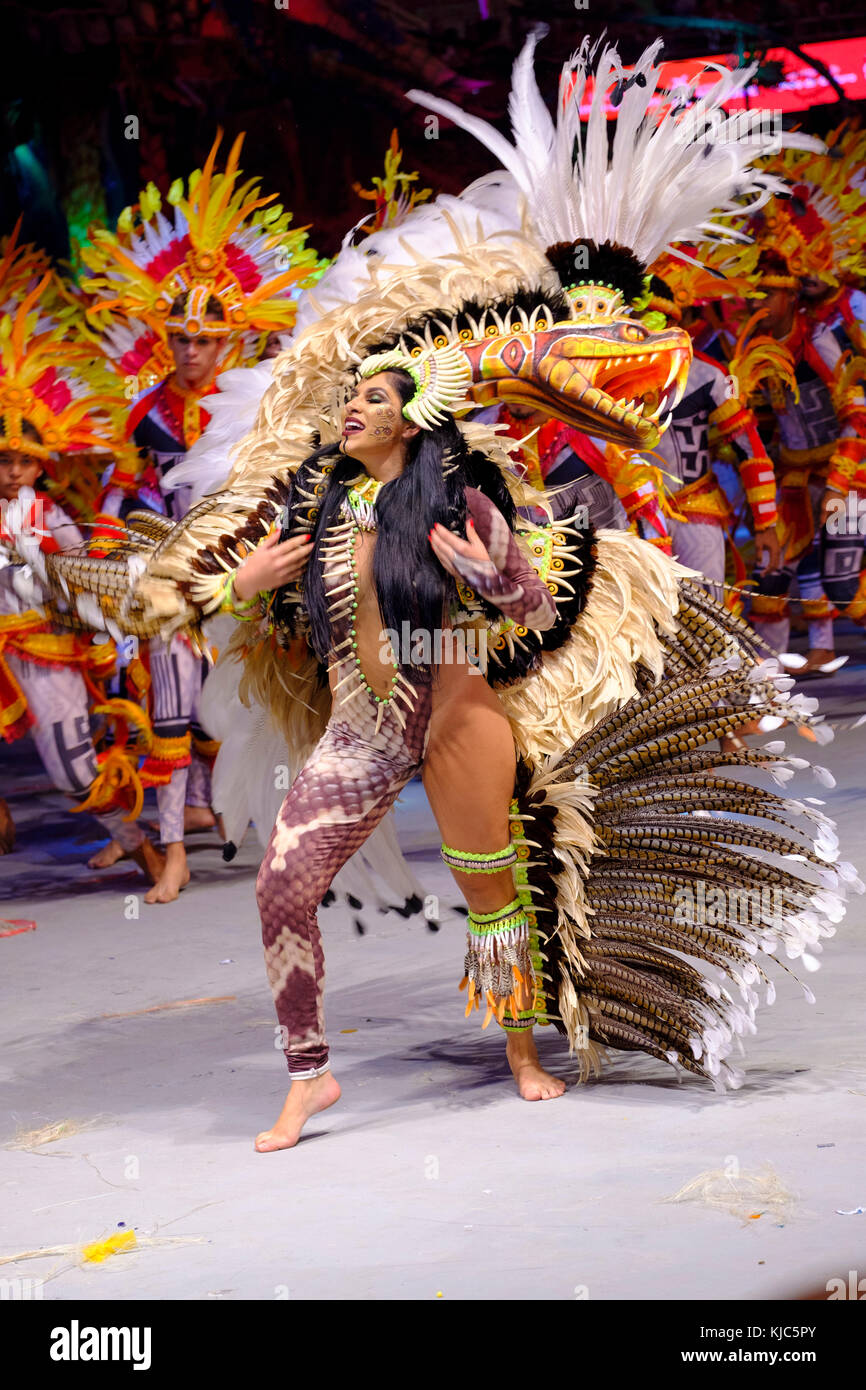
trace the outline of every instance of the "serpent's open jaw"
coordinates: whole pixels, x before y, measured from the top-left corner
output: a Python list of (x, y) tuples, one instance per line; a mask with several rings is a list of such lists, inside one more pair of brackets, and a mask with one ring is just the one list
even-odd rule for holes
[(565, 323), (531, 334), (520, 333), (465, 347), (473, 369), (472, 397), (481, 405), (501, 401), (533, 407), (580, 430), (631, 449), (654, 448), (685, 388), (692, 355), (690, 336), (677, 328), (653, 333), (633, 321), (620, 321), (601, 326)]
[(564, 421), (616, 443), (652, 448), (669, 424), (673, 410), (683, 396), (691, 360), (690, 344), (668, 345), (659, 350), (604, 358), (600, 370), (591, 383), (584, 383), (579, 363), (575, 364), (571, 378), (561, 385), (557, 411)]

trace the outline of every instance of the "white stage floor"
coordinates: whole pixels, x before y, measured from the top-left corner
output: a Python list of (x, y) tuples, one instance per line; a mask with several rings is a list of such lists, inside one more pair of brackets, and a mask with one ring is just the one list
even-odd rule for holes
[[(1, 1145), (22, 1131), (69, 1119), (89, 1127), (35, 1152), (0, 1147), (1, 1254), (110, 1236), (121, 1221), (141, 1235), (197, 1238), (199, 1243), (146, 1247), (83, 1269), (57, 1256), (3, 1267), (5, 1278), (43, 1278), (45, 1299), (591, 1299), (792, 1298), (866, 1266), (866, 1215), (838, 1215), (866, 1203), (866, 1069), (863, 1038), (866, 898), (857, 898), (810, 982), (818, 1004), (807, 1005), (795, 983), (776, 970), (778, 1001), (758, 1014), (759, 1035), (747, 1040), (744, 1089), (721, 1097), (697, 1080), (680, 1081), (661, 1064), (620, 1054), (599, 1080), (546, 1104), (520, 1102), (507, 1071), (501, 1034), (464, 1018), (460, 993), (464, 920), (449, 909), (437, 935), (421, 919), (365, 913), (369, 931), (361, 938), (343, 907), (322, 913), (329, 974), (327, 1004), (333, 1067), (344, 1088), (341, 1104), (315, 1120), (295, 1151), (255, 1154), (252, 1136), (275, 1121), (287, 1084), (261, 952), (253, 888), (260, 851), (251, 838), (231, 865), (222, 864), (215, 834), (189, 838), (193, 883), (172, 906), (146, 907), (139, 872), (125, 863), (99, 874), (83, 866), (96, 825), (68, 818), (35, 761), (19, 747), (2, 755), (0, 776), (19, 828), (19, 847), (0, 863), (0, 915), (37, 921), (36, 931), (0, 939)], [(844, 733), (827, 749), (808, 747), (839, 779), (834, 793), (804, 779), (799, 792), (826, 797), (840, 828), (844, 856), (866, 869), (866, 728)], [(743, 1219), (703, 1205), (663, 1202), (699, 1173), (733, 1166), (749, 1174), (769, 1163), (796, 1200), (783, 1216), (759, 1205)], [(398, 811), (400, 836), (423, 883), (446, 904), (456, 900), (419, 784), (410, 786)], [(827, 713), (856, 714), (866, 705), (866, 660), (859, 635), (856, 664), (813, 693), (827, 694)], [(548, 1028), (538, 1038), (547, 1065), (573, 1075), (562, 1040)], [(196, 998), (214, 1001), (174, 1010), (155, 1007)]]

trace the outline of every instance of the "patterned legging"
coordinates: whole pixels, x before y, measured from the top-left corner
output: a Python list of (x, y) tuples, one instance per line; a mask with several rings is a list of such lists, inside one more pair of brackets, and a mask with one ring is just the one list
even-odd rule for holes
[(430, 686), (419, 688), (414, 711), (405, 711), (405, 730), (389, 706), (377, 734), (375, 728), (378, 705), (361, 691), (343, 713), (338, 706), (320, 742), (285, 797), (256, 884), (267, 970), (281, 1031), (281, 1040), (292, 1079), (309, 1079), (326, 1069), (328, 1056), (323, 1009), (324, 958), (316, 910), (336, 873), (375, 829), (400, 792), (421, 767), (429, 725)]
[[(841, 610), (853, 600), (857, 592), (863, 557), (864, 542), (862, 535), (850, 535), (845, 532), (835, 533), (826, 525), (816, 528), (812, 543), (794, 563), (785, 563), (777, 572), (760, 574), (755, 593), (776, 598), (787, 597), (796, 575), (801, 600), (824, 600)], [(759, 631), (769, 646), (777, 651), (786, 651), (790, 634), (790, 619), (786, 617), (759, 619)], [(809, 620), (809, 647), (832, 651), (834, 645), (833, 620), (826, 615)], [(824, 488), (823, 481), (808, 485), (813, 514), (817, 517)]]
[[(149, 652), (153, 699), (153, 729), (162, 738), (178, 738), (189, 734), (198, 707), (204, 672), (204, 663), (193, 651), (188, 641), (178, 635), (167, 644), (158, 638), (150, 639)], [(160, 826), (160, 838), (164, 844), (184, 841), (184, 805), (209, 806), (211, 799), (210, 769), (192, 748), (190, 766), (175, 768), (168, 783), (158, 786), (156, 792)]]

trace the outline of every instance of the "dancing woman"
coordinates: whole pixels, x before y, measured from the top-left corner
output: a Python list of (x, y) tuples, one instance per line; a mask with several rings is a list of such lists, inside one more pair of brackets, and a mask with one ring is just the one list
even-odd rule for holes
[[(109, 557), (43, 555), (15, 536), (38, 581), (83, 621), (101, 613), (109, 629), (166, 639), (183, 630), (199, 642), (201, 624), (222, 605), (245, 619), (219, 661), (243, 658), (235, 693), (254, 707), (250, 735), (223, 744), (227, 787), (269, 775), (276, 738), (296, 777), (276, 824), (257, 885), (266, 956), (293, 1087), (279, 1120), (256, 1141), (263, 1153), (296, 1144), (305, 1120), (340, 1096), (328, 1066), (316, 908), (341, 863), (370, 835), (409, 778), (420, 769), (445, 843), (443, 852), (470, 904), (467, 997), (507, 1029), (509, 1058), (522, 1096), (549, 1099), (564, 1089), (538, 1065), (531, 1027), (550, 1022), (566, 1036), (583, 1080), (598, 1072), (608, 1050), (637, 1051), (723, 1089), (744, 1079), (727, 1061), (740, 1036), (754, 1031), (760, 988), (775, 992), (764, 965), (783, 955), (810, 970), (861, 880), (840, 855), (832, 823), (810, 798), (788, 798), (736, 775), (763, 769), (781, 786), (807, 765), (779, 743), (720, 752), (716, 743), (759, 719), (767, 731), (788, 722), (821, 743), (832, 735), (744, 624), (697, 586), (691, 573), (627, 532), (532, 525), (521, 515), (538, 497), (517, 474), (494, 428), (462, 417), (470, 407), (505, 402), (540, 404), (553, 417), (628, 447), (653, 448), (687, 381), (691, 344), (681, 329), (652, 330), (629, 317), (649, 266), (665, 245), (706, 238), (708, 214), (750, 191), (764, 201), (773, 181), (749, 170), (757, 152), (726, 138), (710, 148), (704, 122), (749, 73), (730, 74), (688, 108), (694, 139), (672, 119), (644, 119), (657, 90), (656, 45), (639, 60), (640, 86), (608, 48), (597, 60), (592, 115), (578, 141), (586, 50), (564, 66), (560, 118), (554, 130), (531, 78), (532, 37), (515, 67), (515, 98), (533, 113), (515, 137), (548, 122), (523, 161), (492, 132), (488, 138), (507, 167), (463, 196), (416, 209), (395, 240), (383, 229), (359, 251), (347, 246), (305, 301), (294, 340), (276, 362), (253, 428), (181, 523), (131, 515), (126, 551)], [(471, 631), (490, 636), (479, 667), (439, 659), (437, 638)], [(611, 163), (603, 93), (615, 90), (620, 130)], [(405, 630), (421, 636), (421, 651), (404, 649)], [(745, 923), (738, 914), (743, 891), (754, 909)], [(518, 190), (536, 220), (524, 221)]]
[(255, 1140), (259, 1152), (295, 1145), (307, 1118), (337, 1101), (341, 1091), (329, 1067), (323, 1005), (324, 959), (315, 911), (338, 869), (358, 849), (419, 769), (443, 842), (442, 853), (469, 905), (468, 989), (486, 997), (487, 1009), (507, 1030), (507, 1058), (524, 1100), (559, 1097), (565, 1084), (542, 1069), (532, 1036), (534, 991), (527, 916), (516, 895), (509, 821), (516, 766), (513, 734), (497, 695), (458, 645), (454, 662), (413, 663), (414, 651), (394, 654), (386, 632), (424, 634), (421, 651), (442, 651), (442, 631), (450, 629), (460, 580), (509, 618), (539, 631), (551, 627), (557, 615), (553, 597), (512, 536), (514, 505), (497, 468), (482, 455), (471, 455), (452, 419), (432, 427), (412, 422), (420, 390), (407, 370), (393, 369), (362, 377), (344, 412), (341, 443), (317, 454), (334, 458), (314, 537), (270, 538), (239, 567), (233, 583), (236, 608), (254, 612), (257, 594), (276, 589), (276, 614), (286, 607), (283, 586), (303, 576), (302, 599), (315, 652), (327, 665), (334, 706), (326, 732), (283, 803), (256, 885), (266, 958), (292, 1084), (278, 1123)]

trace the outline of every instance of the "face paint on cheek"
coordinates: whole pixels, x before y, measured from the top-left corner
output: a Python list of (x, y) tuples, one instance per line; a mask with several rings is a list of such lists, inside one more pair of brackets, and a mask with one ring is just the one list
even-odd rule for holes
[(396, 410), (389, 405), (376, 406), (376, 415), (380, 423), (376, 424), (372, 431), (373, 436), (379, 438), (387, 438), (393, 434), (395, 428)]

